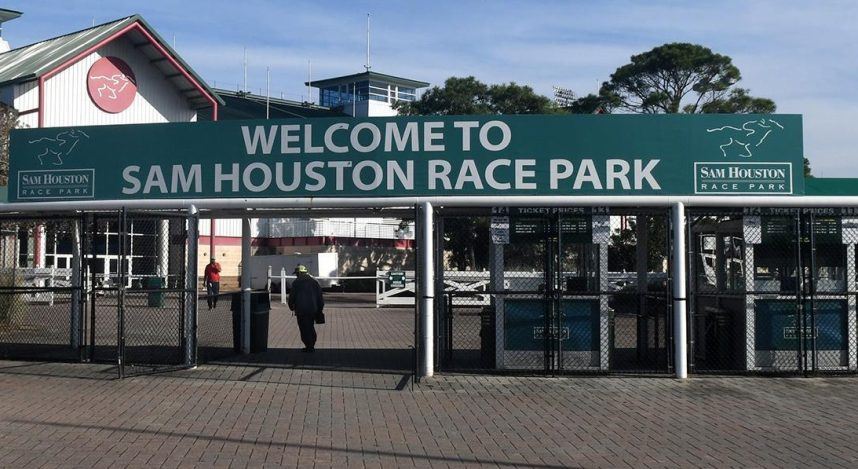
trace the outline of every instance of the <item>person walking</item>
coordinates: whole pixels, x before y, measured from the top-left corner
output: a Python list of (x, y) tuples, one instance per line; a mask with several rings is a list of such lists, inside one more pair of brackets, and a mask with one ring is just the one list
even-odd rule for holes
[(206, 288), (208, 309), (211, 310), (216, 307), (218, 298), (221, 267), (219, 263), (212, 257), (209, 264), (206, 267), (204, 273), (204, 280)]
[(317, 281), (309, 274), (306, 266), (299, 264), (294, 271), (296, 278), (292, 283), (288, 299), (288, 307), (295, 313), (300, 333), (301, 339), (305, 346), (303, 352), (314, 352), (317, 335), (315, 329), (315, 323), (323, 314), (324, 302), (321, 288)]

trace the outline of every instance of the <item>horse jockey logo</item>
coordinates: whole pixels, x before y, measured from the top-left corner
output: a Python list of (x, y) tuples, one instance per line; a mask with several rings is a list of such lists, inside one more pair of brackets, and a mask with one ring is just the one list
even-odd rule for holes
[(721, 133), (724, 137), (724, 143), (719, 146), (723, 156), (750, 158), (753, 154), (754, 149), (762, 146), (773, 132), (778, 132), (784, 129), (782, 125), (773, 119), (767, 118), (759, 118), (761, 119), (751, 120), (746, 122), (740, 127), (729, 125), (715, 128), (707, 129), (707, 133)]
[(87, 77), (87, 85), (90, 98), (102, 110), (109, 113), (118, 113), (123, 111), (131, 105), (137, 93), (137, 85), (136, 78), (130, 66), (125, 62), (117, 57), (107, 56), (99, 59), (90, 68)]
[(53, 138), (44, 137), (34, 140), (28, 141), (29, 144), (38, 144), (41, 150), (37, 152), (36, 157), (42, 166), (46, 165), (61, 166), (64, 162), (64, 158), (72, 153), (82, 138), (90, 138), (84, 131), (74, 129), (60, 132)]

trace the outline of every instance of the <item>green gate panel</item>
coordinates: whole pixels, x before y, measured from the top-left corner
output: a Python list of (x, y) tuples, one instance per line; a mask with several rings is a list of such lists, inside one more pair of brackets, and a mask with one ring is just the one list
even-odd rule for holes
[[(755, 350), (773, 350), (796, 351), (799, 347), (798, 317), (796, 313), (795, 300), (755, 300)], [(847, 300), (815, 300), (817, 350), (847, 350)], [(806, 337), (811, 338), (811, 322), (810, 317), (811, 305), (810, 301), (805, 301), (804, 310), (807, 314), (805, 324), (807, 333)]]
[[(505, 349), (509, 351), (543, 351), (545, 347), (544, 336), (545, 316), (551, 301), (543, 299), (506, 299), (504, 303), (504, 321)], [(561, 329), (558, 333), (562, 338), (562, 351), (599, 351), (599, 301), (595, 299), (565, 299), (561, 301), (563, 317)]]

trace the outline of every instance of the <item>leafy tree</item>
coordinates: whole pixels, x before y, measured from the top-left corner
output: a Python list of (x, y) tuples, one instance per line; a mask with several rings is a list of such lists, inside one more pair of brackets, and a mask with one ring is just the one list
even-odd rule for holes
[(810, 162), (807, 158), (804, 158), (803, 161), (804, 176), (807, 178), (811, 178), (813, 177)]
[(776, 105), (771, 99), (765, 98), (758, 98), (750, 96), (747, 89), (739, 88), (735, 88), (730, 91), (726, 98), (718, 99), (708, 102), (700, 106), (701, 113), (730, 113), (737, 114), (748, 113), (765, 114), (774, 113), (776, 109)]
[(637, 113), (749, 113), (770, 113), (775, 111), (775, 104), (771, 99), (751, 97), (747, 89), (735, 87), (741, 79), (740, 72), (729, 56), (718, 54), (703, 46), (689, 43), (669, 43), (631, 57), (631, 62), (618, 68), (602, 86), (598, 95), (612, 108)]
[[(730, 57), (712, 52), (709, 48), (700, 45), (684, 43), (669, 43), (631, 57), (630, 63), (619, 67), (601, 87), (598, 95), (590, 94), (575, 101), (567, 108), (570, 112), (585, 113), (621, 111), (639, 113), (773, 113), (777, 107), (771, 99), (750, 96), (749, 90), (735, 86), (741, 79), (740, 71), (732, 62)], [(634, 270), (635, 222), (631, 221), (625, 229), (619, 230), (610, 237), (609, 264), (612, 269)], [(661, 271), (661, 261), (666, 255), (667, 223), (655, 217), (649, 226), (648, 267), (649, 271)], [(805, 171), (809, 175), (809, 163), (806, 162)]]
[(531, 87), (514, 83), (488, 85), (471, 76), (468, 77), (451, 77), (446, 80), (443, 87), (435, 86), (423, 94), (420, 99), (412, 102), (397, 102), (394, 106), (401, 115), (408, 115), (515, 114), (540, 114), (558, 112), (549, 98), (535, 93)]
[(588, 95), (575, 100), (565, 109), (568, 111), (575, 114), (587, 114), (610, 113), (613, 108), (611, 100), (607, 99), (606, 97), (593, 94), (588, 94)]
[(0, 186), (4, 186), (8, 184), (9, 168), (9, 141), (10, 131), (17, 126), (17, 111), (13, 108), (0, 103)]

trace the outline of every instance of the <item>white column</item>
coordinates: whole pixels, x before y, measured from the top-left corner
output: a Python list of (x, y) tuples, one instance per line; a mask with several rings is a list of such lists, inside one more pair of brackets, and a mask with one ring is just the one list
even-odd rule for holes
[(280, 284), (281, 300), (281, 304), (287, 304), (288, 300), (286, 280), (286, 268), (282, 266), (280, 274)]
[(673, 275), (674, 339), (674, 361), (676, 377), (680, 379), (688, 378), (687, 359), (687, 347), (686, 280), (685, 232), (686, 230), (684, 204), (678, 201), (672, 208), (673, 246)]
[(422, 246), (418, 247), (421, 257), (420, 267), (421, 295), (421, 342), (422, 357), (420, 373), (420, 377), (428, 377), (434, 375), (434, 284), (435, 280), (434, 275), (433, 210), (431, 203), (425, 201), (422, 205), (422, 210), (420, 223), (422, 232), (421, 237)]
[[(166, 219), (158, 221), (157, 238), (157, 248), (158, 264), (156, 274), (157, 276), (166, 278), (169, 271), (169, 232), (170, 220)], [(189, 211), (189, 215), (196, 215), (196, 208), (192, 207)], [(165, 287), (169, 288), (169, 283)], [(190, 240), (190, 235), (188, 239)]]
[[(186, 289), (185, 298), (185, 365), (190, 366), (196, 364), (197, 332), (197, 302), (198, 248), (199, 236), (197, 209), (194, 205), (190, 205), (187, 216), (187, 258), (183, 260), (186, 264), (184, 284)], [(167, 251), (169, 231), (169, 220), (163, 220), (159, 226), (159, 238), (163, 227), (164, 237), (162, 243)], [(161, 271), (161, 276), (167, 276), (168, 270)]]
[(72, 290), (71, 307), (71, 315), (70, 342), (73, 349), (78, 349), (81, 344), (81, 337), (82, 307), (81, 301), (82, 295), (82, 281), (81, 272), (82, 268), (81, 249), (81, 221), (76, 219), (73, 223), (72, 244), (71, 273), (71, 286), (76, 288)]
[(241, 329), (242, 331), (241, 344), (242, 353), (246, 354), (250, 353), (250, 322), (251, 280), (250, 263), (251, 251), (251, 219), (245, 216), (242, 220), (241, 266), (240, 286), (242, 293), (242, 304)]
[(45, 268), (47, 250), (46, 249), (46, 232), (44, 224), (37, 224), (34, 233), (35, 237), (34, 244), (34, 268)]

